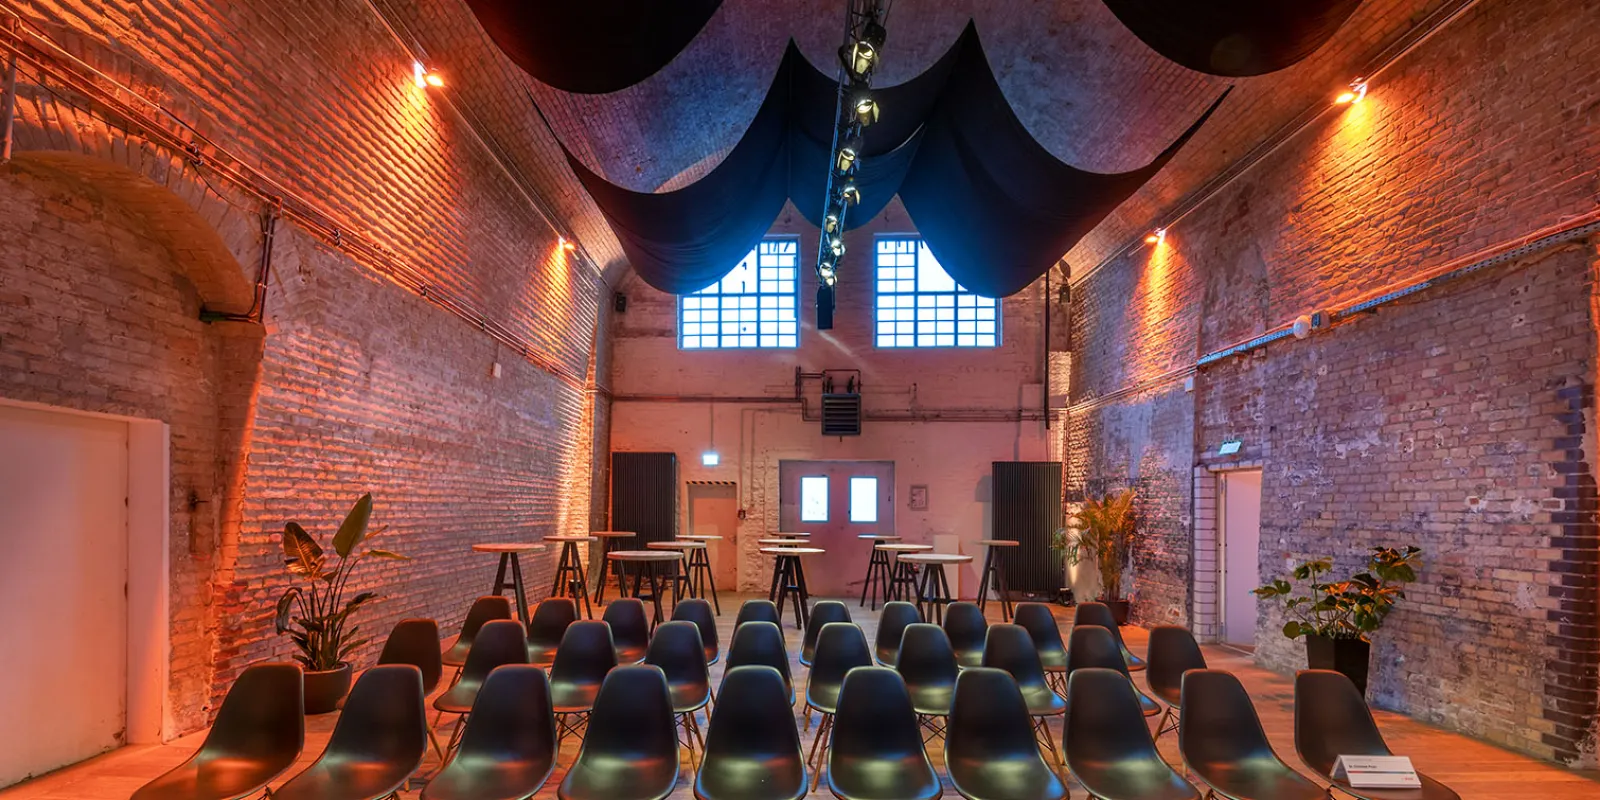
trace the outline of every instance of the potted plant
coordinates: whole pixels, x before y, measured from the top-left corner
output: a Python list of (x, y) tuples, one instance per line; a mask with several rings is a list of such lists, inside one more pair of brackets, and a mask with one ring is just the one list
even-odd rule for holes
[(1130, 560), (1137, 529), (1133, 507), (1135, 491), (1128, 489), (1102, 498), (1087, 498), (1075, 517), (1078, 524), (1058, 530), (1053, 538), (1052, 546), (1064, 552), (1073, 566), (1085, 558), (1092, 558), (1100, 579), (1100, 601), (1109, 606), (1119, 625), (1127, 623), (1130, 604), (1123, 594), (1123, 577)]
[(303, 584), (290, 587), (276, 603), (276, 629), (279, 634), (287, 633), (300, 652), (295, 659), (304, 667), (304, 702), (307, 715), (333, 711), (351, 686), (352, 668), (346, 657), (368, 641), (364, 638), (356, 638), (361, 626), (348, 623), (354, 611), (377, 597), (375, 592), (361, 592), (346, 600), (345, 595), (352, 574), (367, 557), (407, 560), (406, 556), (385, 550), (360, 547), (383, 532), (383, 528), (368, 532), (373, 500), (369, 492), (358, 499), (335, 533), (332, 546), (339, 561), (330, 571), (323, 547), (295, 521), (287, 522), (282, 540), (288, 573), (303, 580)]
[(1291, 639), (1306, 637), (1307, 662), (1310, 668), (1335, 670), (1349, 677), (1359, 690), (1365, 693), (1369, 668), (1370, 634), (1378, 629), (1398, 601), (1404, 598), (1404, 585), (1415, 581), (1422, 551), (1413, 545), (1403, 548), (1377, 547), (1371, 549), (1365, 570), (1341, 581), (1325, 581), (1323, 576), (1334, 568), (1331, 558), (1322, 558), (1299, 564), (1292, 571), (1293, 580), (1306, 582), (1306, 590), (1297, 594), (1296, 586), (1281, 578), (1253, 591), (1260, 598), (1280, 598), (1291, 619), (1283, 627), (1283, 634)]

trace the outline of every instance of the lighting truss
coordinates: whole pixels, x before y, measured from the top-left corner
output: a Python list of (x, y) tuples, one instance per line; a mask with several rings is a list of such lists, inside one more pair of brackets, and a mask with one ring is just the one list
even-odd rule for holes
[(831, 327), (834, 292), (844, 252), (843, 235), (849, 210), (860, 201), (860, 192), (854, 180), (862, 160), (863, 129), (878, 119), (879, 109), (871, 93), (871, 80), (881, 60), (886, 34), (885, 26), (890, 0), (846, 0), (846, 25), (844, 42), (839, 51), (838, 83), (834, 133), (824, 195), (823, 223), (819, 238), (817, 270), (818, 281), (818, 328)]

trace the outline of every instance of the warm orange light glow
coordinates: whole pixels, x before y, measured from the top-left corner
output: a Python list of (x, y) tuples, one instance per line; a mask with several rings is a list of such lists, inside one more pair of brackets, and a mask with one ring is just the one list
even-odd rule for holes
[(560, 249), (568, 252), (575, 250), (575, 243), (565, 239), (563, 235), (558, 238), (558, 245)]
[(442, 77), (437, 71), (430, 71), (426, 77), (426, 81), (429, 86), (436, 87), (442, 87), (444, 84)]
[(1166, 230), (1165, 228), (1157, 228), (1145, 238), (1145, 243), (1150, 244), (1158, 244), (1164, 241)]
[(1365, 97), (1367, 93), (1367, 84), (1364, 79), (1358, 78), (1350, 84), (1350, 89), (1338, 95), (1335, 99), (1335, 103), (1341, 105), (1356, 104), (1361, 102)]
[(417, 88), (425, 89), (431, 86), (436, 88), (444, 86), (444, 81), (441, 74), (436, 70), (427, 69), (421, 62), (413, 62), (413, 79)]

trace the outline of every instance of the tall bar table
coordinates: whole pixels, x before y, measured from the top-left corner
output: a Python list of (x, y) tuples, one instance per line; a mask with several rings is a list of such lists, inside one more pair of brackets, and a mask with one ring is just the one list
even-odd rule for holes
[(558, 542), (563, 544), (550, 596), (555, 597), (569, 596), (577, 603), (580, 599), (587, 618), (593, 619), (585, 571), (577, 547), (581, 543), (591, 543), (597, 541), (596, 537), (583, 535), (544, 536), (544, 542)]
[(914, 564), (902, 561), (900, 557), (906, 554), (931, 551), (933, 545), (923, 544), (887, 543), (875, 545), (874, 550), (887, 552), (892, 558), (887, 596), (891, 600), (898, 600), (915, 597), (918, 587), (919, 574)]
[(891, 568), (888, 551), (878, 550), (877, 545), (900, 541), (902, 537), (895, 535), (887, 535), (875, 534), (859, 534), (858, 539), (873, 542), (873, 548), (870, 554), (866, 577), (862, 591), (861, 606), (867, 609), (869, 593), (872, 599), (871, 610), (876, 611), (880, 589), (887, 602), (891, 575)]
[(637, 538), (636, 532), (618, 531), (593, 531), (589, 534), (603, 541), (600, 577), (595, 594), (595, 603), (603, 606), (606, 583), (607, 564), (611, 565), (618, 583), (618, 596), (626, 596), (626, 590), (621, 565), (607, 559), (609, 553), (623, 548), (627, 539)]
[[(512, 588), (520, 617), (525, 625), (530, 620), (530, 611), (526, 597), (526, 590), (518, 557), (520, 554), (544, 552), (545, 545), (538, 543), (485, 543), (471, 545), (473, 552), (496, 554), (500, 557), (493, 589), (490, 594), (500, 596), (506, 588)], [(506, 581), (508, 568), (511, 574), (511, 581)]]
[(961, 554), (924, 552), (902, 554), (898, 559), (901, 564), (917, 564), (923, 567), (921, 579), (916, 601), (924, 620), (943, 625), (943, 607), (953, 600), (944, 566), (973, 562), (973, 556)]
[[(654, 610), (651, 626), (652, 630), (664, 620), (661, 597), (664, 588), (661, 581), (661, 572), (667, 565), (680, 561), (681, 554), (654, 550), (620, 550), (609, 553), (607, 557), (610, 562), (624, 568), (630, 564), (634, 571), (632, 596), (641, 600), (648, 600), (652, 603)], [(649, 589), (648, 594), (643, 590), (647, 584)]]
[(985, 539), (978, 543), (986, 547), (984, 563), (980, 576), (980, 585), (977, 597), (977, 603), (981, 609), (986, 610), (986, 600), (989, 587), (993, 584), (998, 599), (1001, 601), (1003, 621), (1009, 622), (1012, 615), (1012, 605), (1004, 580), (1002, 559), (1005, 548), (1018, 547), (1020, 543), (1016, 540)]
[(678, 540), (704, 542), (708, 547), (691, 551), (689, 562), (691, 573), (691, 580), (698, 597), (707, 597), (711, 599), (716, 614), (720, 617), (720, 605), (714, 580), (714, 574), (709, 558), (709, 547), (712, 542), (720, 541), (724, 538), (720, 535), (700, 534), (679, 535)]
[(809, 600), (801, 557), (826, 553), (823, 548), (790, 545), (782, 546), (762, 547), (759, 552), (775, 557), (773, 582), (776, 588), (776, 602), (780, 624), (783, 613), (783, 606), (786, 601), (793, 601), (797, 627), (803, 631), (809, 620)]

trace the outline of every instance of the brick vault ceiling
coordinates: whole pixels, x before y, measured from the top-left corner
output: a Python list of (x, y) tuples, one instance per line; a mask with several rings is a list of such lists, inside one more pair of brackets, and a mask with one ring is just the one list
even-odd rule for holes
[[(974, 19), (999, 83), (1024, 124), (1055, 156), (1078, 167), (1111, 173), (1142, 165), (1186, 127), (1230, 82), (1237, 88), (1216, 115), (1174, 160), (1065, 256), (1074, 271), (1089, 269), (1128, 240), (1159, 223), (1160, 215), (1316, 101), (1322, 102), (1430, 12), (1463, 0), (1367, 0), (1330, 43), (1299, 64), (1268, 76), (1230, 80), (1197, 73), (1165, 60), (1129, 33), (1099, 0), (893, 0), (881, 85), (897, 84), (921, 72), (949, 47), (969, 18)], [(812, 63), (828, 68), (842, 37), (844, 3), (818, 0), (727, 0), (692, 44), (662, 71), (634, 87), (604, 96), (571, 95), (537, 83), (498, 51), (462, 0), (375, 0), (385, 13), (449, 78), (453, 95), (509, 154), (516, 167), (555, 208), (614, 284), (626, 267), (618, 241), (567, 167), (554, 138), (535, 114), (530, 97), (543, 109), (556, 135), (585, 163), (618, 184), (639, 191), (670, 190), (710, 170), (738, 140), (765, 94), (788, 39), (793, 37)]]

